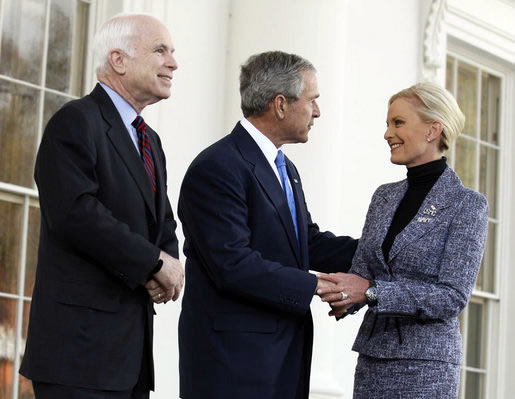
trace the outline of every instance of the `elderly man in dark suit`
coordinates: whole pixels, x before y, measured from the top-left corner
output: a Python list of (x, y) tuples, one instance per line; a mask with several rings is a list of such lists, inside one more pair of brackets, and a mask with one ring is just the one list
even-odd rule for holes
[(229, 135), (206, 149), (193, 161), (184, 178), (179, 201), (179, 212), (185, 236), (186, 282), (179, 325), (180, 371), (180, 392), (183, 399), (210, 398), (281, 399), (308, 398), (313, 329), (310, 304), (317, 287), (323, 284), (307, 269), (343, 271), (349, 268), (357, 243), (351, 237), (336, 237), (330, 232), (321, 232), (312, 221), (306, 206), (300, 178), (296, 168), (281, 150), (282, 144), (307, 142), (309, 131), (320, 112), (317, 102), (318, 92), (315, 70), (311, 63), (298, 56), (279, 52), (270, 52), (252, 56), (242, 68), (240, 82), (243, 118)]
[(30, 317), (26, 350), (20, 371), (25, 377), (32, 379), (36, 398), (139, 398), (148, 398), (153, 385), (152, 335), (153, 301), (160, 302), (177, 299), (183, 285), (183, 271), (178, 259), (178, 244), (175, 232), (176, 225), (167, 196), (165, 157), (157, 134), (145, 124), (140, 115), (145, 106), (170, 96), (172, 73), (177, 67), (170, 35), (165, 26), (156, 19), (145, 15), (119, 15), (106, 22), (95, 37), (98, 84), (90, 95), (67, 104), (52, 117), (45, 130), (36, 161), (35, 178), (39, 190), (42, 218), (38, 265)]

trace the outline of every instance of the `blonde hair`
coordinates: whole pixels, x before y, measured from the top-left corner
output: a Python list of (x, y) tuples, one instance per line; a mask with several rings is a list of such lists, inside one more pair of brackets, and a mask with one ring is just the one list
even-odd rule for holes
[(444, 126), (440, 138), (440, 149), (442, 152), (448, 149), (452, 143), (463, 129), (465, 121), (465, 117), (458, 105), (453, 95), (448, 91), (435, 83), (429, 82), (420, 82), (393, 95), (389, 100), (388, 104), (389, 106), (397, 99), (401, 98), (414, 99), (418, 99), (416, 106), (418, 115), (424, 122), (438, 121)]

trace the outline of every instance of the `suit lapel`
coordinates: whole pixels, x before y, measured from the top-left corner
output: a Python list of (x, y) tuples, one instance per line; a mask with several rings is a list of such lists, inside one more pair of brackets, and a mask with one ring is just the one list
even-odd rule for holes
[(417, 213), (407, 226), (399, 233), (395, 239), (389, 255), (389, 263), (397, 256), (402, 249), (414, 242), (442, 223), (446, 218), (444, 210), (456, 202), (459, 195), (457, 190), (461, 185), (459, 179), (453, 171), (447, 167), (427, 195)]
[(279, 181), (259, 147), (238, 121), (238, 123), (232, 133), (240, 152), (245, 160), (253, 165), (253, 171), (256, 178), (262, 187), (264, 191), (276, 209), (282, 224), (287, 234), (290, 245), (292, 250), (295, 254), (299, 265), (302, 265), (299, 248), (292, 219), (289, 209), (286, 197)]
[(142, 162), (136, 149), (133, 144), (117, 110), (107, 94), (98, 83), (91, 95), (98, 104), (102, 114), (109, 127), (106, 132), (114, 147), (127, 167), (134, 179), (142, 195), (146, 204), (156, 221), (156, 214), (151, 184), (145, 170)]
[(301, 253), (302, 265), (305, 270), (308, 270), (309, 264), (309, 259), (308, 246), (306, 241), (308, 236), (307, 227), (307, 210), (305, 204), (305, 200), (299, 176), (292, 162), (285, 156), (287, 169), (295, 200), (297, 216), (297, 224), (299, 241), (299, 245)]

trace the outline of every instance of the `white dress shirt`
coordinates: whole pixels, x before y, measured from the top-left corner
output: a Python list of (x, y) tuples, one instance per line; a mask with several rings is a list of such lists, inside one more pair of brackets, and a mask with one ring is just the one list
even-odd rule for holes
[[(272, 141), (262, 133), (250, 122), (246, 118), (242, 118), (240, 123), (253, 139), (261, 150), (270, 165), (282, 187), (281, 179), (275, 162), (276, 157), (278, 152), (282, 147), (276, 148)], [(288, 182), (291, 189), (291, 184), (288, 178)]]

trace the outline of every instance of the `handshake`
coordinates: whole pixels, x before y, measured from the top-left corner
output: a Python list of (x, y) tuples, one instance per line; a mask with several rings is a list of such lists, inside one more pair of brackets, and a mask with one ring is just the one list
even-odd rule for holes
[(329, 274), (321, 273), (317, 273), (317, 285), (316, 294), (319, 295), (323, 302), (329, 303), (331, 310), (328, 315), (338, 318), (345, 314), (352, 305), (366, 302), (365, 292), (369, 287), (369, 281), (355, 274), (341, 273), (333, 273)]
[(158, 259), (163, 262), (161, 269), (144, 285), (154, 303), (165, 303), (171, 300), (175, 301), (178, 299), (184, 283), (184, 270), (179, 260), (169, 255), (165, 252), (161, 251)]

